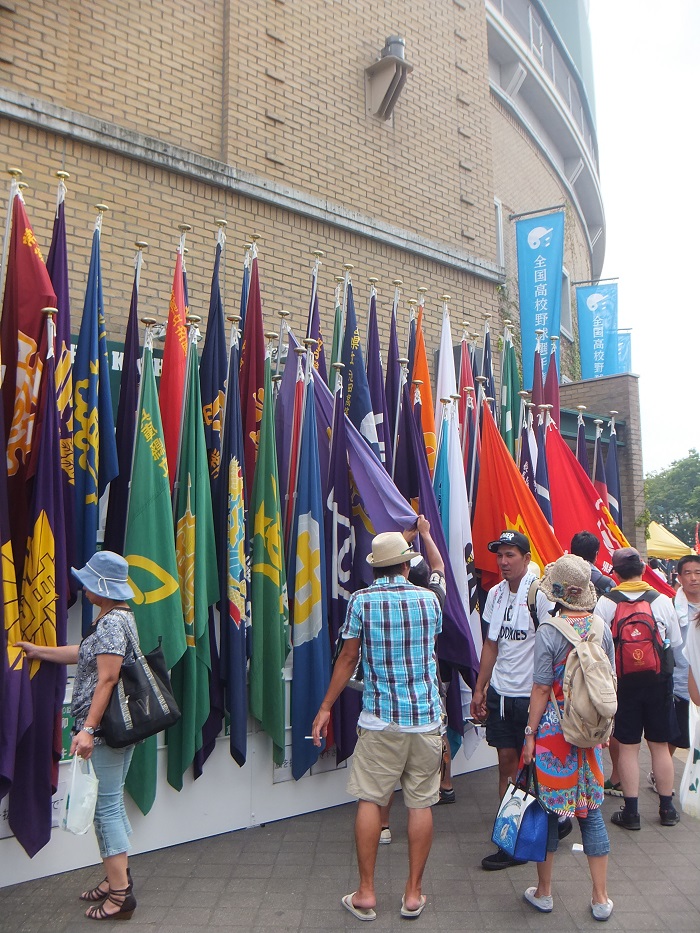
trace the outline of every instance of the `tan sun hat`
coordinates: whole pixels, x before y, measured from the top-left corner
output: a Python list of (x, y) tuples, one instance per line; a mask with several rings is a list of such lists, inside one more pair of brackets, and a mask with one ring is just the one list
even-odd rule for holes
[(544, 575), (539, 585), (540, 589), (549, 600), (572, 610), (589, 611), (593, 610), (597, 602), (597, 596), (594, 585), (590, 582), (591, 570), (589, 563), (576, 555), (564, 555), (554, 562), (547, 565)]
[(401, 532), (385, 532), (374, 536), (372, 543), (372, 553), (367, 556), (367, 563), (374, 567), (387, 567), (409, 562), (416, 553), (413, 548), (406, 540)]

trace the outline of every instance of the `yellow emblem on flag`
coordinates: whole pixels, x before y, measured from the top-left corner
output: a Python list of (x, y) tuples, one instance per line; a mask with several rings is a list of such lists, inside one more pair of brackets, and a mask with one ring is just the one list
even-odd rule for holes
[(321, 632), (322, 618), (320, 564), (320, 532), (318, 524), (309, 513), (299, 516), (296, 558), (296, 569), (294, 599), (294, 645), (300, 645), (313, 639)]
[[(32, 642), (37, 645), (55, 647), (57, 643), (56, 620), (55, 543), (50, 522), (46, 512), (42, 510), (30, 535), (24, 574), (20, 612), (20, 626), (23, 640)], [(31, 662), (30, 677), (34, 677), (42, 662), (35, 660)]]
[(196, 525), (195, 517), (191, 510), (191, 478), (188, 474), (187, 506), (184, 513), (178, 521), (176, 531), (176, 552), (186, 636), (187, 647), (196, 647), (195, 630), (195, 600), (194, 596)]
[[(167, 598), (177, 591), (179, 585), (177, 580), (153, 560), (138, 554), (133, 554), (125, 556), (129, 566), (134, 570), (141, 570), (146, 574), (153, 577), (160, 585), (147, 590), (138, 585), (134, 578), (135, 574), (130, 571), (129, 582), (134, 592), (133, 602), (138, 605), (155, 603)], [(138, 574), (137, 579), (141, 580), (142, 574)]]
[[(22, 634), (19, 622), (19, 606), (11, 541), (6, 541), (0, 550), (0, 557), (2, 573), (2, 595), (4, 611), (4, 618), (9, 658), (14, 643), (22, 639)], [(18, 665), (21, 666), (21, 657)]]

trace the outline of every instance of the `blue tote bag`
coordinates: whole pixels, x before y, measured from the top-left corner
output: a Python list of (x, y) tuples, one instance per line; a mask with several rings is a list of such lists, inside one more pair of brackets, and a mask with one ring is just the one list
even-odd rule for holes
[(534, 762), (521, 771), (514, 784), (509, 785), (501, 801), (492, 832), (492, 841), (511, 856), (518, 859), (537, 862), (545, 862), (548, 831), (548, 813), (539, 801), (536, 773)]

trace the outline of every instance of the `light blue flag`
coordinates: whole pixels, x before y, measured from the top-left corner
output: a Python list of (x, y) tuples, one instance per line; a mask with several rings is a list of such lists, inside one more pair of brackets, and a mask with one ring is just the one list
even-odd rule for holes
[(324, 519), (313, 379), (307, 381), (301, 439), (296, 508), (293, 525), (289, 580), (294, 589), (289, 598), (292, 609), (293, 675), (291, 689), (292, 775), (298, 781), (317, 760), (321, 750), (306, 738), (310, 734), (313, 721), (327, 690), (330, 679), (330, 644), (327, 614)]
[(433, 486), (445, 539), (448, 543), (450, 539), (450, 481), (448, 457), (449, 445), (450, 420), (448, 416), (449, 406), (445, 406), (440, 433), (440, 442), (437, 455), (433, 479)]
[[(76, 521), (76, 560), (79, 567), (84, 565), (96, 551), (99, 516), (99, 500), (110, 481), (118, 475), (118, 466), (109, 375), (110, 376), (102, 290), (100, 252), (101, 214), (95, 225), (84, 307), (73, 371), (74, 411), (74, 442)], [(83, 599), (83, 634), (90, 628), (93, 613), (91, 604)]]
[(591, 379), (616, 374), (618, 370), (618, 294), (617, 283), (576, 287), (576, 296), (582, 378)]
[[(524, 388), (531, 391), (533, 382), (533, 363), (536, 346), (536, 330), (540, 328), (543, 332), (539, 348), (541, 356), (543, 376), (546, 376), (551, 350), (551, 336), (560, 336), (560, 325), (564, 232), (564, 211), (559, 211), (546, 215), (542, 214), (517, 221), (516, 230), (520, 315)], [(560, 367), (558, 341), (557, 346), (557, 366)]]
[(618, 355), (618, 364), (617, 373), (627, 373), (632, 372), (631, 357), (631, 331), (618, 331), (617, 337)]

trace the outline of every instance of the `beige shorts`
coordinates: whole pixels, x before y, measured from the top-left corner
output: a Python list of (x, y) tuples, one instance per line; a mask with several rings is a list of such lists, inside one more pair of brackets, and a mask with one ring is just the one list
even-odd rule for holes
[(389, 731), (372, 731), (358, 727), (358, 738), (346, 791), (359, 799), (385, 806), (389, 801), (398, 780), (401, 784), (405, 805), (410, 808), (426, 808), (435, 804), (439, 798), (440, 766), (442, 754), (442, 738), (438, 731), (426, 733), (405, 733)]

